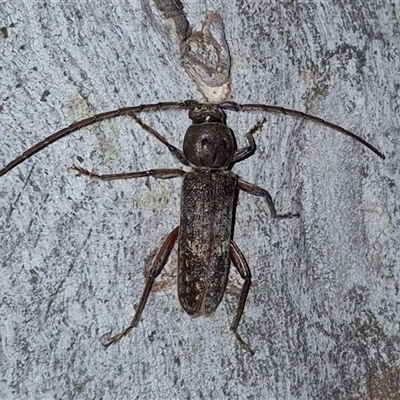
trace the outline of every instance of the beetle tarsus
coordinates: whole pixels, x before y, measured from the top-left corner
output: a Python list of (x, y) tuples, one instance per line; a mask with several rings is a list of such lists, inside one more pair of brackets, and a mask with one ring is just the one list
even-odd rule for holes
[(106, 349), (111, 345), (117, 342), (122, 339), (122, 337), (126, 336), (135, 326), (131, 325), (130, 326), (124, 329), (124, 330), (113, 336), (111, 336), (111, 332), (110, 332), (105, 335), (106, 341), (103, 345)]
[(235, 337), (238, 341), (241, 347), (242, 346), (250, 355), (250, 357), (254, 355), (255, 353), (255, 351), (251, 348), (249, 344), (242, 339), (238, 332), (234, 330), (235, 331), (232, 331)]
[(276, 215), (276, 218), (281, 219), (288, 219), (300, 217), (300, 214), (298, 213), (286, 213), (288, 214)]

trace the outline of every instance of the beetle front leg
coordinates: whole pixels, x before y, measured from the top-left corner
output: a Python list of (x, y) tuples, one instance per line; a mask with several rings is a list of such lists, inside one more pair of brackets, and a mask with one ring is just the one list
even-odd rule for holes
[(234, 318), (230, 328), (241, 345), (249, 352), (251, 356), (254, 355), (254, 351), (250, 347), (241, 337), (237, 332), (237, 330), (244, 308), (246, 300), (251, 284), (251, 273), (247, 263), (243, 255), (238, 247), (232, 239), (230, 242), (229, 255), (230, 259), (244, 281), (241, 292), (236, 314)]
[(189, 164), (185, 156), (182, 151), (173, 145), (171, 144), (161, 135), (153, 128), (142, 121), (136, 114), (137, 113), (131, 113), (130, 116), (146, 131), (166, 146), (171, 153), (174, 158), (175, 158), (184, 165), (189, 166)]
[(132, 330), (138, 323), (155, 280), (162, 271), (166, 263), (173, 248), (179, 233), (179, 225), (167, 236), (157, 253), (153, 261), (152, 266), (147, 279), (146, 284), (144, 289), (133, 319), (129, 326), (114, 336), (110, 337), (110, 334), (107, 335), (107, 342), (103, 344), (106, 349), (112, 344), (118, 341)]
[(251, 128), (249, 132), (247, 132), (246, 137), (249, 143), (249, 146), (241, 148), (235, 151), (234, 157), (233, 158), (232, 163), (235, 163), (241, 161), (254, 154), (254, 153), (256, 149), (256, 144), (253, 136), (257, 131), (261, 129), (266, 121), (265, 117), (263, 119), (259, 121)]
[(256, 196), (263, 197), (266, 199), (270, 212), (272, 218), (280, 218), (278, 219), (288, 218), (299, 217), (299, 213), (289, 213), (281, 215), (277, 214), (272, 198), (268, 191), (252, 183), (243, 180), (238, 178), (238, 188), (248, 193)]

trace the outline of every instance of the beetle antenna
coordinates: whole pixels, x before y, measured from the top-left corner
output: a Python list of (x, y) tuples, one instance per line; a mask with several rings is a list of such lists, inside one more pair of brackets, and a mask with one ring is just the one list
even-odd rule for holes
[(217, 105), (222, 109), (233, 111), (258, 111), (256, 110), (272, 113), (278, 113), (291, 116), (300, 118), (314, 122), (328, 127), (332, 129), (340, 132), (354, 139), (362, 144), (383, 159), (385, 159), (385, 157), (379, 150), (369, 143), (357, 135), (346, 129), (340, 126), (327, 121), (321, 118), (299, 111), (291, 109), (284, 108), (279, 106), (275, 106), (260, 104), (239, 104), (235, 102), (226, 101)]
[(96, 123), (99, 122), (127, 115), (148, 111), (152, 111), (170, 109), (184, 109), (190, 106), (184, 102), (159, 102), (161, 103), (149, 104), (144, 104), (137, 106), (126, 107), (98, 114), (93, 116), (76, 122), (54, 133), (46, 138), (42, 141), (36, 144), (27, 150), (22, 154), (13, 160), (2, 169), (0, 171), (0, 176), (4, 175), (21, 163), (46, 147), (71, 133)]

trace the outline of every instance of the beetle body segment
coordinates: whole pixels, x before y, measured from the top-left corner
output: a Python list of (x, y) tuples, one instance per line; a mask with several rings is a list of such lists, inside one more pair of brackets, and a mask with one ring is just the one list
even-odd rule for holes
[(206, 315), (215, 311), (222, 299), (227, 280), (230, 262), (229, 255), (229, 247), (232, 234), (232, 225), (237, 187), (237, 176), (229, 170), (195, 170), (184, 175), (181, 200), (181, 213), (179, 241), (178, 286), (178, 297), (183, 308), (189, 315)]
[(204, 123), (191, 125), (187, 130), (183, 144), (183, 152), (187, 160), (191, 166), (197, 169), (201, 168), (212, 169), (226, 169), (232, 162), (235, 150), (235, 144), (232, 130), (224, 124), (216, 122), (208, 122)]

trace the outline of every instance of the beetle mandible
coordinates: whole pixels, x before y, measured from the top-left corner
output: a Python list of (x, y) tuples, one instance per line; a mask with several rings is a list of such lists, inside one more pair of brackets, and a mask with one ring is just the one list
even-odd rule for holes
[[(253, 111), (276, 112), (313, 121), (327, 126), (351, 137), (361, 143), (383, 159), (384, 155), (368, 142), (344, 128), (314, 116), (282, 107), (259, 104), (240, 104), (229, 101), (217, 104), (200, 103), (191, 99), (183, 102), (168, 102), (128, 107), (99, 114), (77, 122), (55, 133), (33, 146), (0, 170), (0, 177), (50, 144), (74, 131), (101, 121), (125, 115), (132, 117), (142, 128), (166, 146), (171, 153), (180, 163), (191, 168), (190, 172), (180, 169), (153, 169), (142, 171), (103, 175), (99, 175), (74, 165), (71, 168), (84, 175), (103, 180), (130, 179), (150, 176), (158, 179), (183, 178), (181, 197), (180, 224), (167, 236), (154, 258), (139, 302), (133, 319), (129, 326), (114, 336), (110, 336), (104, 345), (106, 348), (119, 340), (137, 326), (151, 289), (157, 276), (161, 273), (176, 242), (178, 239), (178, 297), (183, 308), (189, 315), (209, 315), (216, 310), (222, 299), (227, 281), (230, 263), (234, 265), (244, 281), (235, 315), (230, 328), (242, 345), (252, 354), (253, 352), (247, 343), (242, 340), (237, 331), (251, 283), (251, 274), (245, 258), (232, 238), (233, 234), (232, 230), (235, 202), (238, 190), (262, 197), (266, 200), (272, 218), (292, 218), (299, 215), (294, 213), (279, 215), (275, 208), (270, 194), (264, 189), (241, 179), (230, 170), (233, 165), (252, 155), (257, 147), (253, 136), (265, 123), (265, 118), (258, 122), (246, 135), (249, 145), (236, 150), (234, 135), (231, 129), (227, 126), (225, 110), (234, 111)], [(189, 110), (189, 117), (192, 121), (184, 137), (183, 151), (171, 144), (155, 130), (138, 118), (137, 113), (172, 108)]]

